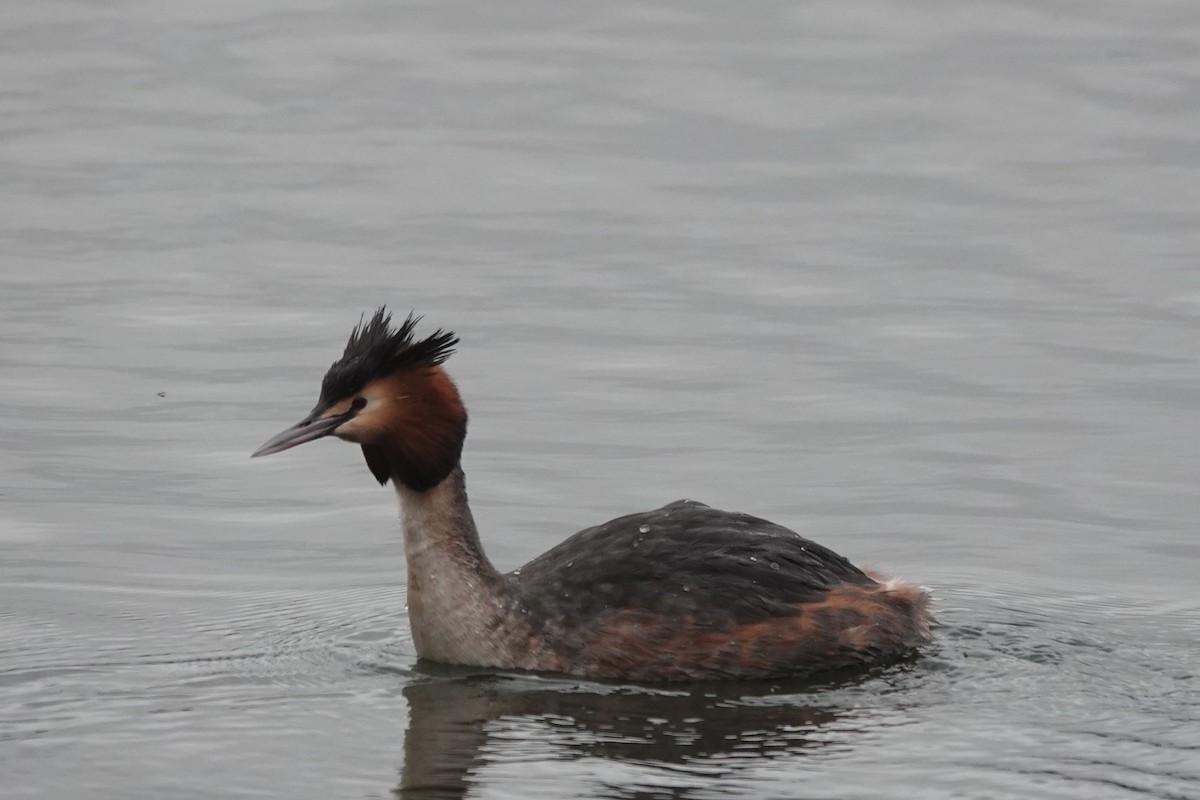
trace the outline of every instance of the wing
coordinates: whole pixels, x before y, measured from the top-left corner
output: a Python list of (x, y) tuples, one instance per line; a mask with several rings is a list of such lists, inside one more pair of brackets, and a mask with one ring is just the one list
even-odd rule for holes
[(874, 586), (872, 579), (834, 552), (786, 528), (752, 516), (715, 509), (686, 499), (649, 512), (630, 515), (581, 531), (510, 575), (535, 627), (583, 633), (618, 612), (647, 612), (661, 618), (687, 619), (689, 626), (720, 631), (773, 618), (797, 615), (797, 604), (820, 601), (832, 587), (847, 584)]

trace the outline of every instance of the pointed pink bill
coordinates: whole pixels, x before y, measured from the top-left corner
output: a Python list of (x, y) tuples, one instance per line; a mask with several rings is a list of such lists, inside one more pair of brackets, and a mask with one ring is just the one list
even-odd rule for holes
[(348, 416), (340, 415), (322, 418), (315, 417), (315, 413), (310, 415), (295, 425), (284, 430), (270, 439), (251, 455), (252, 458), (278, 453), (304, 443), (319, 439), (332, 433)]

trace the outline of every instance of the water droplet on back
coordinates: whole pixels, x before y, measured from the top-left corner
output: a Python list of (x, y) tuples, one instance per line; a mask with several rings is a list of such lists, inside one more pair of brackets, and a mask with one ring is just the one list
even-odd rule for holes
[(638, 529), (640, 533), (648, 533), (650, 530), (650, 526), (647, 524), (643, 524)]

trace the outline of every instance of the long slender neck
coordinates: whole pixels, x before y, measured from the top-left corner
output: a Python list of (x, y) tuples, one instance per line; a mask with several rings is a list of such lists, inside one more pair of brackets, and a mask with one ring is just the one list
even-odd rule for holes
[(446, 478), (428, 490), (416, 491), (395, 480), (400, 506), (408, 574), (408, 608), (414, 642), (418, 655), (442, 662), (479, 665), (494, 663), (495, 631), (507, 605), (505, 581), (485, 556), (468, 503), (463, 472), (457, 465)]

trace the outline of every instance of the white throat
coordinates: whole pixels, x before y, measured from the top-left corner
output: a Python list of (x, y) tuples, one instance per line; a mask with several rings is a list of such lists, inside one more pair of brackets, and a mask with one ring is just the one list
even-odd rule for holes
[(502, 591), (503, 580), (483, 553), (466, 497), (461, 470), (457, 469), (441, 483), (427, 491), (417, 492), (397, 483), (408, 573), (408, 609), (415, 648), (419, 656), (448, 663), (480, 665), (497, 664), (497, 629), (508, 605)]

